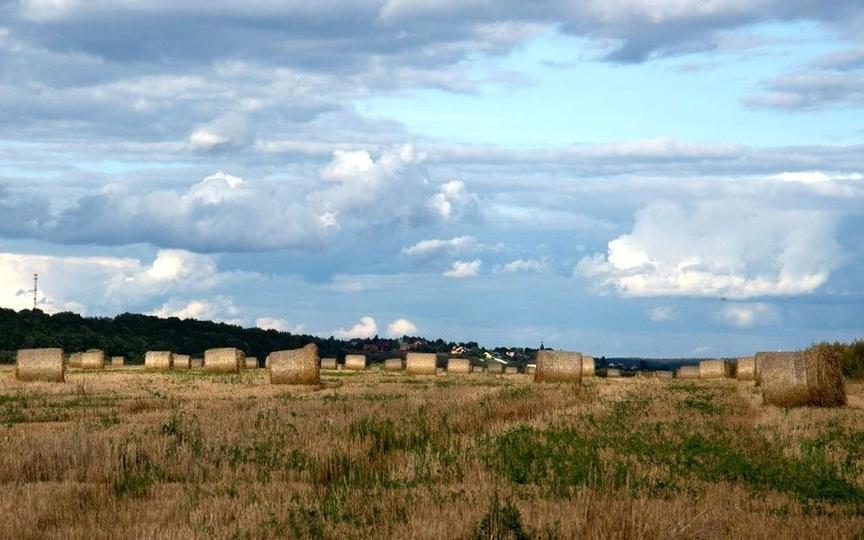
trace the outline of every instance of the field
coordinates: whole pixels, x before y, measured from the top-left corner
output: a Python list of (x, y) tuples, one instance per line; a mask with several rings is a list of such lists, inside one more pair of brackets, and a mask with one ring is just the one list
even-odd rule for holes
[(130, 367), (99, 372), (69, 371), (66, 384), (18, 383), (8, 368), (0, 372), (0, 538), (83, 538), (106, 537), (211, 538), (305, 537), (320, 538), (714, 538), (831, 538), (864, 536), (864, 385), (848, 383), (849, 406), (841, 409), (780, 409), (762, 406), (758, 391), (750, 383), (640, 379), (590, 379), (581, 387), (533, 384), (529, 376), (453, 375), (418, 377), (379, 372), (325, 372), (321, 388), (270, 386), (264, 369), (233, 375), (210, 375), (200, 371), (153, 373)]

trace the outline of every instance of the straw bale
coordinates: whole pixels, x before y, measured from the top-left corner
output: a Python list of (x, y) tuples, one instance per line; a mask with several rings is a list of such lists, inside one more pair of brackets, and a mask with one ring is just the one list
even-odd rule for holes
[(540, 350), (537, 354), (537, 359), (536, 363), (537, 367), (534, 380), (537, 382), (572, 382), (577, 383), (581, 382), (582, 372), (582, 354), (578, 352), (562, 351)]
[(607, 368), (606, 371), (606, 377), (609, 378), (619, 378), (622, 376), (621, 371), (620, 369), (616, 368)]
[(104, 351), (93, 349), (91, 349), (81, 354), (81, 369), (104, 369), (105, 365), (105, 355)]
[(447, 365), (446, 369), (447, 373), (462, 374), (467, 374), (471, 372), (471, 363), (469, 359), (461, 358), (448, 358)]
[(390, 358), (385, 360), (384, 365), (384, 371), (401, 371), (403, 368), (403, 362), (401, 358)]
[(15, 373), (16, 380), (24, 381), (65, 382), (65, 374), (64, 354), (61, 348), (47, 348), (45, 349), (26, 349), (17, 351)]
[(191, 369), (191, 357), (188, 355), (173, 354), (172, 365), (173, 369)]
[(669, 379), (673, 378), (674, 374), (674, 372), (666, 370), (659, 370), (654, 372), (654, 377), (657, 378), (665, 379)]
[(204, 360), (201, 358), (192, 358), (190, 361), (190, 369), (198, 369), (202, 368), (204, 364)]
[(788, 358), (794, 351), (770, 351), (766, 352), (757, 352), (754, 356), (754, 380), (756, 386), (761, 386), (761, 365), (767, 361), (773, 359), (777, 359)]
[(345, 369), (355, 371), (363, 371), (367, 369), (367, 359), (365, 355), (346, 355), (345, 360)]
[(174, 357), (173, 353), (169, 351), (147, 351), (145, 354), (145, 360), (144, 364), (146, 369), (163, 370), (172, 370)]
[(270, 361), (267, 368), (269, 372), (271, 384), (303, 384), (316, 385), (320, 383), (320, 373), (318, 349), (313, 342), (300, 349), (281, 351), (276, 351), (270, 354)]
[(773, 355), (764, 359), (760, 369), (761, 384), (763, 401), (766, 405), (775, 405), (783, 407), (791, 407), (808, 405), (827, 407), (843, 406), (846, 402), (845, 385), (842, 375), (839, 358), (833, 349), (824, 343), (803, 351), (789, 352), (782, 355)]
[(595, 376), (596, 367), (594, 357), (589, 355), (582, 355), (582, 367), (581, 369), (583, 377), (590, 376)]
[(755, 358), (751, 356), (749, 357), (737, 358), (736, 377), (738, 380), (749, 381), (753, 381), (755, 378)]
[(708, 379), (729, 378), (731, 375), (731, 365), (724, 360), (721, 359), (717, 360), (704, 360), (699, 363), (699, 376), (703, 379)]
[(480, 365), (475, 365), (473, 366), (472, 367), (472, 373), (483, 373), (484, 371), (484, 367)]
[(423, 353), (409, 352), (406, 356), (406, 373), (413, 375), (433, 375), (437, 374), (437, 358), (435, 353)]
[(122, 356), (112, 356), (110, 360), (110, 363), (112, 367), (120, 367), (124, 366), (125, 362), (125, 358)]
[(525, 367), (525, 373), (528, 374), (534, 374), (536, 371), (536, 364), (527, 364)]
[(507, 374), (518, 374), (519, 372), (517, 367), (515, 366), (506, 366), (505, 369), (504, 373)]
[(246, 357), (245, 360), (245, 368), (248, 369), (258, 369), (259, 367), (258, 361), (257, 357)]
[(70, 354), (68, 363), (69, 367), (74, 368), (81, 368), (82, 362), (82, 353), (78, 352)]
[(677, 371), (676, 376), (677, 378), (686, 379), (699, 379), (699, 365), (688, 365), (686, 366), (680, 366)]
[(228, 373), (236, 373), (241, 370), (241, 366), (245, 366), (245, 353), (237, 348), (230, 347), (228, 348), (220, 348), (205, 350), (204, 367), (207, 372)]
[(320, 369), (325, 370), (337, 370), (337, 358), (322, 358), (320, 362)]
[(491, 374), (503, 374), (504, 372), (505, 365), (498, 362), (493, 361), (487, 363), (487, 367), (486, 371)]

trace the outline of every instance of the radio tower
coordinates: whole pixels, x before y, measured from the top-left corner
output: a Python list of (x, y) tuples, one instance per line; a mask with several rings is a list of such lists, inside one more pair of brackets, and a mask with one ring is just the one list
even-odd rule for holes
[(35, 311), (37, 309), (38, 299), (37, 301), (38, 295), (38, 274), (34, 274), (34, 278), (33, 299), (33, 310)]

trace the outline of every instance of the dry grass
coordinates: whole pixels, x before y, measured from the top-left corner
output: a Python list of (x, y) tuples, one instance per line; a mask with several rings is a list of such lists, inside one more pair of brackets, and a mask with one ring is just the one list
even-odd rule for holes
[(100, 372), (68, 371), (66, 384), (15, 381), (11, 368), (0, 370), (0, 507), (1, 538), (359, 538), (464, 538), (496, 531), (504, 537), (575, 538), (850, 538), (864, 530), (864, 385), (848, 384), (849, 406), (835, 409), (762, 407), (758, 389), (736, 380), (589, 379), (580, 387), (569, 384), (533, 384), (530, 376), (492, 377), (482, 373), (450, 378), (420, 377), (384, 372), (329, 372), (316, 387), (271, 386), (263, 369), (221, 375), (198, 370), (157, 372), (130, 367)]

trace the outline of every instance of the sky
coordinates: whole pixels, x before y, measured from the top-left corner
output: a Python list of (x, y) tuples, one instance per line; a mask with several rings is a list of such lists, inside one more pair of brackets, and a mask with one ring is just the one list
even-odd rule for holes
[(246, 0), (0, 0), (0, 307), (30, 309), (33, 273), (40, 274), (38, 306), (46, 312), (73, 311), (96, 317), (131, 312), (204, 319), (340, 338), (412, 335), (476, 341), (488, 346), (549, 346), (608, 356), (734, 356), (864, 336), (864, 4), (857, 0), (621, 0), (546, 1), (432, 0)]

